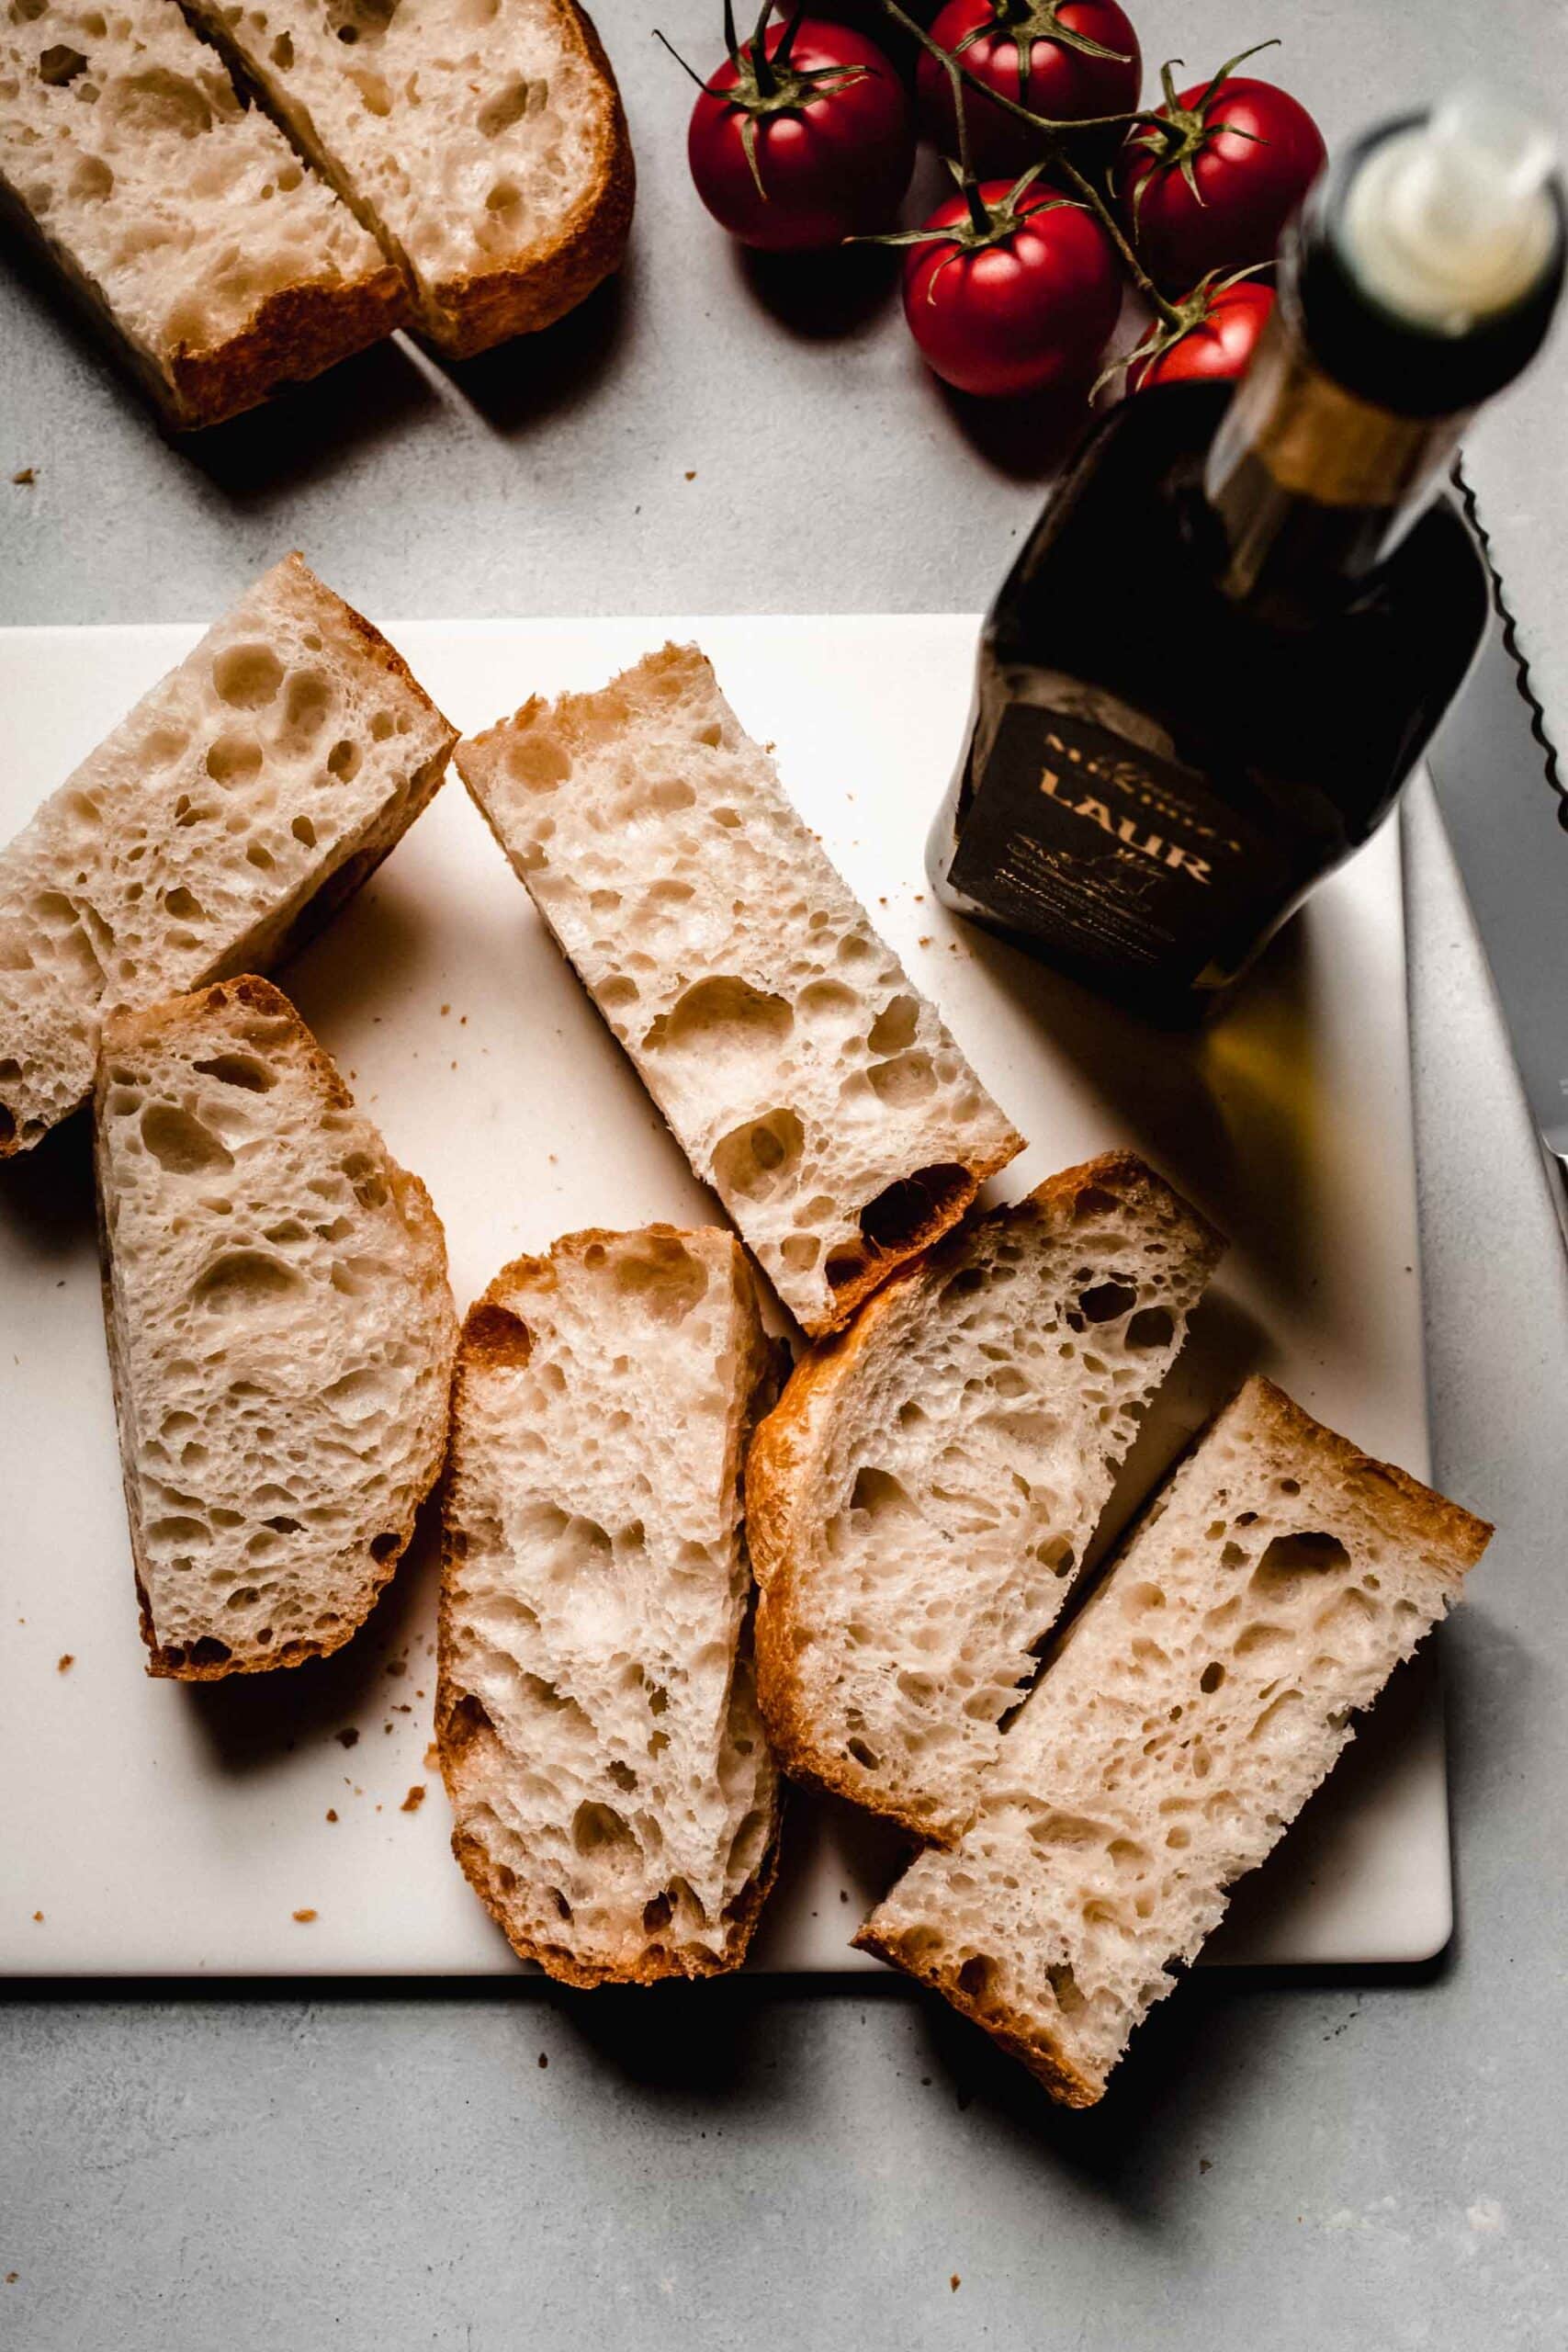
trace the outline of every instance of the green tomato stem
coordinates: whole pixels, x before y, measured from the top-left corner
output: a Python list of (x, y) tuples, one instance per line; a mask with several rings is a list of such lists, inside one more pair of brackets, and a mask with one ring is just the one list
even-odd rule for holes
[(977, 197), (968, 167), (964, 107), (961, 85), (967, 84), (1002, 109), (1045, 136), (1053, 168), (1066, 179), (1103, 229), (1133, 280), (1167, 328), (1179, 328), (1182, 315), (1153, 282), (1101, 193), (1062, 150), (1062, 135), (1089, 128), (1163, 119), (1156, 114), (1140, 108), (1123, 116), (1094, 118), (1080, 123), (1064, 123), (1043, 117), (990, 87), (944, 48), (895, 0), (878, 0), (883, 11), (942, 65), (952, 85), (959, 133), (961, 164), (973, 219)]

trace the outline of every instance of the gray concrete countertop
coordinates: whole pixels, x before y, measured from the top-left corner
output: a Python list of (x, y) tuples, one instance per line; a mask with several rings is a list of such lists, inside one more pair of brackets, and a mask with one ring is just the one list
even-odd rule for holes
[[(1446, 1634), (1459, 1884), (1459, 1936), (1424, 1981), (1200, 1979), (1157, 2013), (1101, 2110), (1061, 2116), (969, 2031), (895, 1984), (780, 1990), (735, 1983), (667, 1997), (472, 1993), (17, 1997), (0, 2014), (0, 2337), (21, 2352), (252, 2352), (252, 2347), (731, 2352), (738, 2346), (1041, 2346), (1054, 2352), (1352, 2352), (1370, 2346), (1555, 2352), (1568, 2338), (1561, 2193), (1568, 2098), (1562, 1961), (1567, 1752), (1568, 1272), (1447, 845), (1429, 801), (1416, 795), (1406, 824), (1427, 1297), (1438, 1479), (1500, 1524), (1474, 1599)], [(812, 322), (786, 278), (742, 265), (695, 207), (683, 171), (687, 85), (649, 36), (653, 16), (700, 62), (716, 48), (711, 0), (601, 0), (598, 17), (626, 86), (642, 178), (628, 279), (548, 338), (446, 376), (401, 348), (368, 355), (304, 397), (176, 450), (60, 313), (40, 275), (0, 263), (0, 622), (206, 616), (290, 544), (345, 594), (383, 614), (976, 607), (1035, 510), (1048, 454), (956, 413), (919, 373), (873, 267), (836, 322)], [(1298, 0), (1283, 10), (1151, 0), (1135, 7), (1148, 61), (1183, 52), (1194, 70), (1276, 28), (1288, 37), (1277, 68), (1337, 138), (1376, 111), (1479, 70), (1568, 114), (1568, 17), (1548, 0)], [(1559, 358), (1478, 434), (1472, 468), (1550, 703), (1568, 725), (1568, 570), (1556, 537), (1568, 447)], [(91, 1869), (92, 1824), (61, 1823)]]

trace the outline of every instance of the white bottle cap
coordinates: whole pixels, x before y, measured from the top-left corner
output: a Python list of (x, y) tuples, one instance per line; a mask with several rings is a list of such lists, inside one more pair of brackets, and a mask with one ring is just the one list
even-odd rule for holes
[(1451, 94), (1422, 122), (1375, 146), (1347, 193), (1338, 238), (1345, 260), (1365, 291), (1412, 326), (1458, 337), (1528, 294), (1553, 254), (1557, 221), (1547, 187), (1557, 158), (1551, 133), (1522, 108), (1486, 89), (1467, 87)]

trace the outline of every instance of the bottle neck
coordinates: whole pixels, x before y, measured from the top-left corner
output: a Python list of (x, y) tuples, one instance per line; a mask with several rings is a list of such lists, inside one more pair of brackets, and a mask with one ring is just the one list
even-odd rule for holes
[(1326, 373), (1305, 346), (1286, 284), (1211, 447), (1203, 481), (1204, 498), (1223, 534), (1223, 592), (1269, 619), (1301, 625), (1350, 595), (1359, 581), (1387, 557), (1433, 494), (1472, 411), (1437, 416), (1400, 415), (1348, 390)]

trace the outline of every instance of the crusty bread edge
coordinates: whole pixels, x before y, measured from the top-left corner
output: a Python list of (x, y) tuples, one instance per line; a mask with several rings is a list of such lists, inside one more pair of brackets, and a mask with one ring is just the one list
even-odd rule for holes
[[(853, 1383), (862, 1355), (909, 1287), (931, 1278), (934, 1253), (903, 1266), (872, 1296), (850, 1328), (802, 1356), (777, 1406), (755, 1432), (747, 1466), (748, 1530), (760, 1593), (756, 1636), (759, 1702), (774, 1751), (792, 1778), (877, 1814), (922, 1840), (947, 1844), (962, 1831), (964, 1815), (917, 1811), (868, 1786), (852, 1758), (824, 1742), (805, 1703), (796, 1660), (798, 1573), (795, 1515), (818, 1444), (842, 1391)], [(1026, 1199), (1051, 1211), (1067, 1210), (1091, 1189), (1115, 1187), (1120, 1199), (1140, 1205), (1146, 1202), (1180, 1217), (1210, 1277), (1226, 1244), (1220, 1232), (1136, 1154), (1115, 1149), (1046, 1178)], [(989, 1213), (978, 1226), (1003, 1221), (1015, 1211), (1004, 1206)], [(962, 1250), (976, 1226), (951, 1236), (951, 1247)]]
[[(727, 1924), (722, 1951), (698, 1946), (627, 1943), (618, 1958), (592, 1966), (548, 1939), (528, 1937), (517, 1929), (488, 1854), (479, 1841), (455, 1824), (451, 1849), (468, 1883), (517, 1956), (542, 1968), (554, 1980), (580, 1990), (712, 1976), (730, 1973), (742, 1963), (778, 1870), (785, 1793), (776, 1783), (772, 1828), (767, 1847)], [(504, 1299), (519, 1282), (550, 1275), (561, 1257), (580, 1256), (590, 1247), (625, 1240), (628, 1230), (589, 1227), (563, 1236), (546, 1253), (523, 1253), (502, 1269), (467, 1312), (459, 1335), (452, 1378), (448, 1451), (440, 1490), (441, 1547), (438, 1605), (434, 1741), (447, 1802), (457, 1810), (459, 1751), (450, 1734), (455, 1709), (461, 1696), (454, 1674), (453, 1577), (457, 1558), (450, 1506), (464, 1384), (470, 1365), (508, 1360), (518, 1342), (500, 1321), (522, 1322)], [(736, 1278), (752, 1287), (750, 1266), (734, 1236), (723, 1227), (708, 1227), (728, 1245)], [(629, 1230), (657, 1238), (686, 1239), (702, 1228), (682, 1228), (662, 1221)], [(768, 1373), (763, 1351), (756, 1391), (764, 1390)], [(740, 1451), (744, 1461), (746, 1431), (743, 1426)]]
[(1103, 2095), (1105, 2081), (1095, 2081), (1076, 2068), (1061, 2045), (1041, 2028), (1025, 2028), (1015, 2010), (982, 1994), (970, 1993), (960, 1982), (960, 1971), (943, 1960), (922, 1954), (900, 1930), (882, 1931), (869, 1918), (851, 1939), (853, 1947), (872, 1953), (934, 1992), (983, 2030), (1004, 2052), (1022, 2064), (1057, 2103), (1077, 2110), (1095, 2105)]
[(195, 29), (219, 51), (237, 85), (262, 107), (312, 171), (324, 180), (381, 247), (402, 291), (405, 315), (396, 322), (409, 325), (448, 359), (470, 358), (513, 336), (547, 327), (583, 300), (622, 260), (635, 205), (635, 165), (624, 107), (615, 75), (596, 28), (578, 0), (551, 0), (567, 39), (576, 36), (606, 100), (606, 120), (597, 143), (596, 175), (556, 234), (523, 254), (488, 267), (431, 281), (416, 267), (400, 241), (321, 138), (306, 105), (250, 63), (215, 0), (179, 0)]
[[(1424, 1548), (1447, 1547), (1454, 1573), (1461, 1577), (1481, 1559), (1495, 1532), (1494, 1526), (1420, 1481), (1401, 1467), (1363, 1452), (1354, 1442), (1316, 1419), (1266, 1375), (1254, 1374), (1244, 1384), (1224, 1411), (1239, 1409), (1249, 1398), (1260, 1411), (1277, 1442), (1327, 1460), (1340, 1478), (1371, 1484), (1377, 1497), (1375, 1515), (1388, 1522), (1399, 1540)], [(1212, 1422), (1195, 1443), (1200, 1447), (1216, 1423)]]
[(597, 28), (578, 0), (557, 0), (563, 15), (573, 21), (590, 63), (597, 73), (607, 105), (607, 119), (599, 144), (597, 176), (552, 240), (494, 269), (436, 280), (423, 311), (423, 326), (445, 356), (460, 360), (478, 355), (512, 337), (545, 329), (574, 308), (620, 266), (629, 234), (637, 194), (635, 163), (624, 107), (615, 74)]
[[(327, 1638), (293, 1640), (275, 1653), (197, 1663), (175, 1663), (158, 1640), (152, 1615), (136, 1511), (134, 1471), (127, 1439), (130, 1412), (117, 1336), (112, 1287), (112, 1247), (107, 1231), (101, 1141), (107, 1059), (122, 1042), (132, 1043), (147, 1028), (164, 1029), (197, 1018), (220, 993), (268, 1017), (289, 1020), (318, 1075), (329, 1107), (354, 1108), (354, 1099), (335, 1065), (285, 994), (261, 976), (247, 974), (220, 982), (193, 994), (110, 1014), (104, 1025), (95, 1091), (95, 1170), (101, 1290), (141, 1636), (149, 1653), (149, 1676), (187, 1681), (209, 1681), (293, 1667), (340, 1649), (358, 1632), (393, 1577), (412, 1537), (419, 1510), (440, 1477), (450, 1424), (449, 1408), (424, 1480), (398, 1530), (400, 1542), (386, 1561), (377, 1561), (361, 1617)], [(382, 1142), (385, 1167), (403, 1224), (450, 1297), (445, 1230), (423, 1183), (394, 1159)], [(457, 1347), (456, 1308), (449, 1316), (452, 1351)]]
[(180, 433), (214, 426), (380, 341), (409, 322), (410, 307), (402, 277), (386, 262), (367, 277), (333, 283), (323, 279), (279, 289), (263, 298), (245, 323), (223, 343), (197, 348), (181, 343), (167, 356), (153, 351), (124, 323), (107, 293), (85, 273), (66, 248), (50, 235), (15, 190), (0, 180), (0, 209), (60, 275), (78, 308), (116, 358), (152, 399), (170, 428)]

